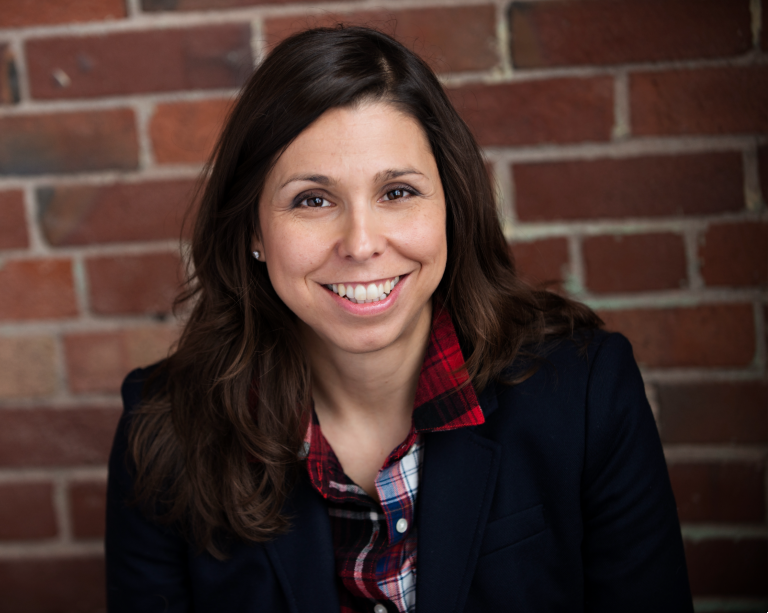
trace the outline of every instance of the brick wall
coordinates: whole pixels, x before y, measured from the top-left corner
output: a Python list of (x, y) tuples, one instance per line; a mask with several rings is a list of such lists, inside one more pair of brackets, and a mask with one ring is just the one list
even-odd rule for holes
[(631, 337), (658, 421), (679, 506), (697, 611), (764, 611), (768, 602), (767, 512), (768, 404), (766, 333), (768, 270), (768, 1), (752, 0), (342, 0), (326, 2), (226, 0), (5, 0), (0, 15), (0, 594), (2, 611), (80, 613), (104, 609), (102, 547), (106, 460), (119, 410), (118, 384), (130, 368), (162, 358), (178, 331), (168, 309), (178, 284), (178, 228), (197, 175), (240, 83), (269, 47), (293, 29), (340, 20), (371, 24), (393, 33), (432, 63), (483, 147), (501, 193), (503, 222), (523, 271), (532, 279), (549, 280), (597, 309), (610, 327)]

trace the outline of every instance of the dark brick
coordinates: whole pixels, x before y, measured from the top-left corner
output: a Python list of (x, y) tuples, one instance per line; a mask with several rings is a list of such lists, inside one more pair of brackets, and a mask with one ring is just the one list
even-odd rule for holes
[(712, 286), (755, 286), (768, 284), (768, 222), (744, 222), (740, 223), (712, 225), (700, 239), (699, 254), (702, 275), (706, 284)]
[(630, 75), (630, 98), (632, 131), (635, 135), (761, 133), (768, 132), (768, 115), (765, 111), (768, 106), (768, 65), (753, 66), (736, 66), (659, 72), (637, 73)]
[(691, 384), (660, 384), (657, 388), (657, 397), (660, 410), (661, 436), (664, 443), (728, 443), (759, 444), (768, 443), (768, 385), (763, 382), (734, 382), (717, 383), (698, 382)]
[(537, 67), (585, 64), (608, 64), (717, 57), (745, 53), (751, 49), (751, 21), (749, 0), (611, 0), (593, 0), (589, 2), (567, 0), (542, 3), (514, 2), (510, 8), (511, 50), (514, 64), (518, 67)]
[(678, 289), (687, 285), (686, 258), (682, 236), (670, 233), (650, 234), (599, 236), (586, 238), (583, 243), (583, 250), (586, 275), (586, 286), (591, 290), (597, 292), (625, 292), (670, 289)]
[(763, 146), (758, 149), (758, 174), (764, 203), (768, 203), (768, 146)]
[(180, 238), (182, 217), (192, 200), (195, 185), (194, 181), (177, 180), (173, 181), (155, 181), (140, 183), (122, 183), (107, 185), (70, 185), (38, 188), (37, 195), (40, 223), (44, 236), (50, 244), (56, 246), (135, 241), (147, 241)]
[(72, 519), (73, 533), (76, 538), (103, 538), (105, 527), (106, 503), (106, 483), (101, 481), (77, 482), (70, 484), (69, 493)]
[(226, 99), (213, 99), (198, 101), (158, 104), (150, 123), (150, 132), (155, 160), (159, 163), (187, 163), (204, 162), (210, 157), (231, 105), (231, 101)]
[(133, 112), (127, 109), (96, 110), (38, 115), (23, 115), (0, 117), (0, 175), (29, 175), (45, 173), (63, 173), (115, 169), (135, 169), (138, 164), (138, 145)]
[(27, 540), (53, 538), (57, 533), (56, 519), (53, 505), (53, 490), (50, 482), (43, 483), (10, 483), (0, 484), (0, 540)]
[(0, 320), (21, 320), (62, 318), (77, 315), (78, 310), (74, 287), (71, 261), (67, 259), (48, 259), (44, 260), (10, 260), (0, 264), (0, 287), (4, 288), (0, 294)]
[(512, 168), (516, 195), (515, 204), (518, 216), (523, 221), (544, 221), (556, 219), (615, 218), (671, 216), (713, 214), (744, 210), (742, 162), (739, 153), (707, 153), (702, 154), (574, 161), (515, 164)]
[(518, 272), (523, 279), (535, 285), (543, 284), (548, 285), (552, 283), (558, 284), (564, 281), (567, 274), (570, 259), (567, 240), (563, 238), (549, 238), (523, 242), (515, 242), (510, 246), (514, 257)]
[(18, 85), (18, 75), (17, 68), (14, 56), (9, 46), (5, 44), (0, 44), (0, 105), (5, 105), (17, 103), (20, 97)]
[(0, 250), (5, 249), (13, 249), (26, 248), (28, 244), (27, 224), (22, 191), (11, 190), (13, 191), (0, 191)]
[(765, 539), (751, 539), (747, 538), (735, 539), (718, 538), (698, 541), (685, 541), (686, 559), (692, 593), (696, 596), (714, 595), (721, 596), (759, 597), (768, 595), (768, 547)]
[[(35, 39), (27, 43), (27, 54), (30, 85), (33, 97), (41, 99), (90, 97), (148, 92), (238, 87), (252, 71), (250, 44), (250, 28), (248, 24), (227, 24), (198, 27), (112, 33), (105, 35)], [(63, 87), (54, 76), (60, 70), (68, 76), (68, 83)]]
[(748, 366), (755, 356), (755, 332), (751, 305), (733, 304), (714, 304), (689, 307), (600, 311), (600, 315), (605, 322), (607, 329), (624, 333), (632, 343), (637, 360), (642, 365), (653, 367), (703, 367)]
[(122, 0), (67, 0), (63, 2), (59, 0), (3, 0), (3, 9), (0, 13), (0, 28), (13, 28), (36, 25), (80, 22), (84, 22), (120, 18), (126, 17), (125, 4)]
[(563, 78), (526, 81), (494, 85), (475, 84), (449, 89), (448, 94), (456, 108), (470, 127), (479, 143), (484, 146), (522, 145), (544, 143), (565, 143), (591, 141), (606, 141), (610, 139), (613, 123), (613, 82), (607, 77)]

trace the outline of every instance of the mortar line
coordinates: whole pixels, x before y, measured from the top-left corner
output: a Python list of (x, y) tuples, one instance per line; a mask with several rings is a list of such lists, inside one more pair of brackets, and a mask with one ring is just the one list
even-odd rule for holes
[(628, 77), (626, 72), (622, 71), (617, 73), (614, 77), (614, 124), (612, 130), (612, 139), (615, 141), (626, 140), (629, 136), (631, 131), (630, 126), (630, 113), (629, 92)]
[(16, 560), (37, 559), (54, 560), (66, 558), (84, 558), (101, 557), (104, 553), (103, 539), (91, 539), (93, 540), (64, 543), (53, 540), (31, 541), (16, 543), (0, 543), (0, 560)]
[(54, 476), (53, 481), (54, 494), (53, 498), (54, 506), (58, 527), (58, 540), (63, 543), (72, 543), (72, 533), (71, 516), (69, 507), (68, 492), (68, 486), (66, 480), (59, 474)]
[(755, 51), (760, 52), (760, 43), (762, 23), (762, 11), (761, 0), (750, 0), (750, 7), (751, 27), (753, 47)]
[(28, 74), (26, 58), (24, 51), (24, 46), (21, 38), (17, 36), (13, 36), (8, 39), (8, 43), (13, 55), (13, 61), (15, 66), (16, 72), (19, 101), (15, 104), (9, 106), (15, 106), (20, 105), (31, 99), (30, 87), (28, 78)]
[[(27, 184), (22, 186), (23, 193), (23, 197), (29, 244), (28, 248), (21, 250), (28, 254), (32, 254), (40, 256), (50, 256), (50, 251), (42, 236), (41, 230), (37, 222), (38, 217), (37, 213), (36, 192), (33, 185)], [(4, 252), (3, 257), (4, 259), (9, 255)], [(11, 254), (16, 250), (12, 250)]]
[(753, 141), (751, 145), (745, 148), (742, 153), (742, 163), (744, 174), (744, 194), (746, 209), (750, 211), (759, 211), (765, 208), (766, 204), (761, 198), (761, 188), (759, 175), (757, 143)]
[(705, 286), (701, 273), (701, 264), (698, 254), (699, 242), (704, 240), (706, 231), (706, 226), (702, 227), (702, 224), (689, 224), (682, 229), (682, 234), (686, 260), (686, 266), (688, 286), (691, 290), (703, 290)]
[(129, 20), (134, 19), (142, 15), (141, 5), (140, 4), (141, 0), (125, 0), (126, 18)]

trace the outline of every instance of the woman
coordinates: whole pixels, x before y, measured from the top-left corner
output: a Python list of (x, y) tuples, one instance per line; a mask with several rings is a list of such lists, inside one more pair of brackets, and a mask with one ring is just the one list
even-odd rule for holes
[(598, 316), (584, 306), (526, 285), (517, 276), (498, 222), (493, 193), (479, 149), (426, 64), (386, 35), (366, 28), (308, 30), (281, 43), (250, 79), (220, 139), (198, 214), (192, 244), (191, 314), (175, 353), (156, 367), (131, 373), (122, 387), (126, 410), (118, 430), (110, 464), (107, 539), (108, 590), (110, 611), (556, 611), (692, 611), (679, 526), (661, 448), (630, 346), (622, 336), (602, 333)]

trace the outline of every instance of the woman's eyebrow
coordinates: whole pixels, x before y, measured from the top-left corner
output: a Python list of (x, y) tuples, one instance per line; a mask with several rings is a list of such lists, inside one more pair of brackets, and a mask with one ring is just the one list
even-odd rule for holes
[(293, 182), (312, 182), (320, 184), (325, 186), (330, 185), (333, 181), (329, 177), (322, 175), (301, 175), (292, 177), (280, 186), (280, 189), (282, 189), (289, 184)]
[[(374, 182), (381, 182), (391, 180), (406, 175), (414, 174), (424, 176), (421, 172), (413, 168), (406, 168), (402, 169), (390, 169), (381, 171), (375, 175)], [(299, 175), (290, 178), (280, 186), (281, 190), (289, 184), (293, 182), (311, 182), (326, 186), (333, 184), (335, 181), (324, 175), (311, 174), (309, 175)]]

